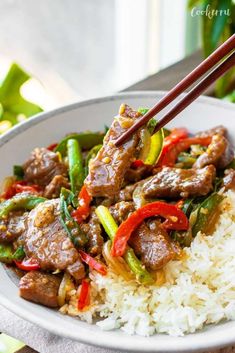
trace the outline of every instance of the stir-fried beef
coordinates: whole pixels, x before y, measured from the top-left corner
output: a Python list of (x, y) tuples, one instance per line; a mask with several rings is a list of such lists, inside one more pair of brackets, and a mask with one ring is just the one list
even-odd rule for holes
[(152, 270), (157, 270), (163, 267), (167, 263), (172, 260), (175, 254), (168, 235), (166, 231), (160, 226), (159, 222), (154, 220), (155, 221), (143, 222), (132, 235), (129, 241), (129, 243), (133, 248), (137, 256), (140, 256), (141, 260), (146, 267)]
[(50, 307), (57, 307), (58, 305), (57, 297), (60, 284), (61, 280), (60, 278), (54, 275), (44, 273), (36, 271), (29, 272), (21, 278), (19, 286), (19, 292), (21, 297), (27, 300), (44, 305)]
[(209, 130), (199, 133), (195, 136), (203, 137), (212, 136), (212, 141), (205, 153), (202, 154), (195, 163), (194, 167), (200, 168), (206, 165), (213, 164), (218, 168), (224, 169), (234, 158), (234, 149), (233, 144), (229, 141), (228, 136), (227, 129), (221, 125)]
[(43, 270), (66, 270), (76, 279), (80, 279), (84, 277), (85, 273), (83, 264), (81, 263), (80, 256), (69, 238), (60, 221), (59, 214), (59, 204), (58, 199), (53, 199), (40, 204), (29, 213), (27, 221), (27, 230), (25, 234), (25, 250), (28, 257), (32, 257), (37, 259), (40, 265)]
[(220, 158), (226, 150), (228, 143), (225, 137), (217, 134), (212, 137), (212, 140), (206, 151), (201, 155), (200, 155), (196, 161), (193, 166), (195, 168), (202, 168), (207, 165), (212, 164), (217, 165)]
[(135, 210), (135, 208), (133, 202), (129, 202), (121, 201), (110, 207), (110, 212), (117, 223), (120, 224), (130, 216)]
[(146, 165), (136, 168), (129, 168), (125, 175), (125, 180), (134, 183), (132, 182), (136, 182), (149, 176), (150, 175), (153, 168), (151, 165)]
[(7, 219), (1, 219), (0, 222), (0, 242), (8, 242), (6, 243), (12, 242), (16, 239), (24, 232), (25, 228), (25, 223), (26, 215), (19, 211), (16, 211), (11, 213)]
[(126, 172), (130, 165), (135, 153), (135, 149), (138, 143), (138, 134), (133, 134), (132, 137), (121, 146), (117, 147), (115, 146), (114, 141), (128, 129), (132, 126), (135, 121), (140, 115), (139, 113), (134, 111), (126, 105), (121, 107), (120, 116), (114, 120), (109, 130), (105, 137), (103, 145), (96, 157), (90, 162), (89, 169), (89, 174), (85, 181), (85, 184), (89, 192), (93, 196), (98, 196), (109, 197), (118, 193), (121, 187)]
[(104, 241), (102, 235), (102, 231), (99, 220), (98, 219), (94, 210), (92, 210), (91, 213), (88, 223), (82, 223), (81, 226), (82, 229), (87, 236), (88, 238), (88, 251), (91, 255), (95, 256), (102, 253), (102, 249)]
[(59, 161), (59, 155), (45, 148), (35, 148), (32, 152), (30, 157), (28, 161), (23, 165), (24, 171), (24, 176), (25, 180), (42, 186), (47, 186), (52, 180), (54, 176), (59, 175), (66, 175), (67, 172), (66, 167), (63, 163)]
[(201, 169), (182, 169), (178, 168), (162, 167), (155, 170), (156, 174), (152, 177), (148, 179), (143, 185), (143, 195), (147, 198), (156, 198), (154, 197), (163, 198), (177, 198), (181, 197), (183, 198), (199, 196), (206, 195), (213, 189), (213, 182), (215, 178), (215, 167), (212, 165), (205, 167)]
[(217, 126), (211, 129), (199, 132), (194, 136), (199, 137), (206, 137), (211, 136), (211, 137), (218, 134), (222, 136), (227, 137), (227, 129), (222, 125), (218, 125), (220, 126)]
[(235, 170), (233, 169), (226, 169), (224, 173), (225, 175), (223, 179), (223, 183), (222, 186), (226, 189), (224, 190), (235, 189)]
[(69, 184), (68, 180), (65, 176), (59, 175), (55, 175), (57, 176), (54, 176), (50, 183), (47, 185), (44, 191), (44, 197), (49, 198), (55, 198), (59, 197), (61, 188), (63, 187), (68, 189), (70, 185)]
[(124, 188), (119, 191), (119, 194), (116, 195), (115, 200), (116, 202), (123, 201), (132, 201), (133, 199), (133, 193), (137, 185), (138, 184), (130, 184), (132, 185), (128, 185)]

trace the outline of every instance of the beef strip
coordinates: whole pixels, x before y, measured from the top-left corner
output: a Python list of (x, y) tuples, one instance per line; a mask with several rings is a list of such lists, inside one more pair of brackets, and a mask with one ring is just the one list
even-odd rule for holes
[(78, 252), (75, 248), (68, 236), (60, 221), (59, 208), (59, 199), (52, 199), (54, 200), (49, 200), (40, 204), (29, 213), (27, 220), (27, 230), (24, 237), (24, 247), (27, 256), (37, 259), (42, 270), (67, 270), (74, 278), (78, 280), (84, 277), (85, 275), (84, 267), (82, 263)]
[(193, 166), (195, 168), (202, 168), (210, 164), (217, 166), (219, 160), (225, 151), (227, 147), (228, 143), (225, 137), (218, 134), (212, 137), (212, 140), (206, 151), (202, 154), (200, 155), (196, 161)]
[(129, 168), (125, 175), (125, 180), (133, 183), (145, 178), (151, 175), (151, 174), (153, 167), (154, 166), (149, 165), (145, 165), (137, 168)]
[(233, 169), (226, 169), (224, 173), (225, 175), (223, 179), (223, 181), (222, 185), (225, 189), (226, 190), (232, 189), (235, 190), (235, 170)]
[(59, 161), (59, 157), (58, 154), (51, 151), (45, 148), (35, 148), (32, 152), (30, 157), (28, 161), (23, 165), (24, 173), (24, 179), (29, 182), (37, 184), (44, 187), (48, 185), (56, 175), (67, 175), (67, 168), (63, 163)]
[(131, 164), (139, 139), (139, 134), (137, 133), (133, 134), (132, 137), (121, 146), (117, 147), (115, 146), (114, 141), (121, 135), (130, 128), (138, 117), (141, 116), (140, 113), (134, 111), (126, 105), (122, 105), (120, 109), (120, 116), (115, 119), (114, 120), (109, 130), (104, 139), (103, 147), (99, 151), (96, 157), (92, 159), (89, 165), (89, 174), (85, 180), (85, 184), (89, 193), (93, 196), (109, 197), (118, 193), (122, 185), (125, 173)]
[(82, 223), (81, 226), (82, 229), (87, 236), (88, 238), (88, 252), (93, 256), (95, 256), (102, 253), (102, 249), (104, 241), (102, 235), (102, 230), (97, 216), (94, 210), (95, 209), (91, 209), (91, 214), (89, 218), (88, 223)]
[(57, 300), (58, 292), (61, 280), (60, 278), (54, 275), (44, 273), (37, 271), (30, 271), (20, 279), (19, 288), (19, 293), (21, 297), (27, 300), (44, 305), (50, 307), (58, 307), (58, 302)]
[(61, 188), (63, 187), (68, 189), (70, 186), (68, 179), (64, 176), (60, 175), (55, 175), (57, 176), (54, 176), (50, 183), (47, 185), (44, 191), (44, 195), (43, 196), (50, 199), (53, 198), (59, 197)]
[(118, 224), (120, 224), (130, 216), (135, 210), (134, 204), (133, 202), (129, 202), (121, 201), (110, 207), (109, 210), (115, 220)]
[(168, 235), (166, 231), (162, 228), (157, 220), (150, 220), (147, 222), (143, 222), (133, 233), (129, 241), (130, 246), (133, 248), (137, 256), (140, 256), (142, 263), (148, 268), (152, 270), (157, 270), (163, 267), (167, 263), (175, 257), (175, 253)]
[(144, 183), (142, 188), (144, 197), (149, 198), (177, 198), (181, 197), (184, 198), (207, 195), (213, 188), (213, 183), (215, 176), (216, 171), (214, 166), (210, 165), (205, 167), (201, 169), (185, 169), (166, 167), (162, 167), (155, 170), (156, 174), (150, 178)]
[(134, 184), (128, 185), (127, 186), (120, 190), (118, 194), (116, 195), (115, 200), (116, 202), (123, 201), (132, 201), (133, 199), (133, 193), (138, 183)]
[(25, 228), (25, 224), (26, 214), (21, 211), (16, 211), (10, 213), (7, 219), (1, 219), (0, 222), (0, 242), (9, 243), (13, 242), (15, 240), (24, 232)]
[(206, 137), (211, 136), (211, 137), (217, 134), (221, 135), (222, 136), (227, 137), (227, 130), (223, 125), (219, 125), (211, 129), (199, 132), (194, 136), (199, 137)]
[(195, 168), (206, 166), (204, 165), (214, 164), (218, 168), (224, 169), (234, 158), (234, 149), (233, 144), (229, 141), (227, 129), (221, 125), (211, 129), (201, 132), (196, 135), (198, 137), (203, 137), (212, 136), (212, 142), (208, 147), (207, 151), (200, 156), (193, 167), (197, 167)]

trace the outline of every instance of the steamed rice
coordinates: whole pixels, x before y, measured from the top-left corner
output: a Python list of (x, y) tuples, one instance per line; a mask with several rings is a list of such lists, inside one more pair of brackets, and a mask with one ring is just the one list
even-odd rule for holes
[(98, 326), (105, 330), (110, 330), (119, 328), (129, 334), (137, 334), (147, 336), (157, 333), (165, 333), (176, 336), (180, 336), (186, 333), (192, 333), (201, 328), (206, 324), (217, 323), (222, 320), (235, 320), (235, 196), (235, 192), (230, 191), (226, 193), (226, 197), (222, 204), (222, 213), (218, 220), (215, 232), (210, 236), (205, 236), (199, 232), (189, 248), (185, 248), (185, 256), (182, 260), (172, 261), (165, 266), (164, 270), (165, 281), (163, 285), (142, 286), (133, 281), (127, 282), (109, 270), (108, 276), (102, 276), (96, 273), (91, 273), (92, 285), (92, 306), (86, 311), (80, 313), (77, 309), (77, 293), (74, 289), (70, 294), (70, 302), (61, 308), (61, 312), (76, 316), (90, 323), (95, 320)]

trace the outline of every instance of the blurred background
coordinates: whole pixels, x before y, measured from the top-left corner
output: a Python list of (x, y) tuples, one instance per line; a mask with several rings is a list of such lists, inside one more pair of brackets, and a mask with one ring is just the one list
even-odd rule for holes
[[(110, 94), (125, 89), (129, 86), (191, 55), (199, 50), (201, 59), (209, 54), (223, 41), (235, 32), (235, 0), (62, 0), (0, 0), (0, 133), (4, 133), (14, 125), (43, 110), (47, 110), (61, 105), (88, 98)], [(213, 92), (215, 96), (235, 102), (235, 79), (233, 69), (226, 76), (217, 82)], [(0, 334), (0, 353), (13, 353), (19, 343)]]

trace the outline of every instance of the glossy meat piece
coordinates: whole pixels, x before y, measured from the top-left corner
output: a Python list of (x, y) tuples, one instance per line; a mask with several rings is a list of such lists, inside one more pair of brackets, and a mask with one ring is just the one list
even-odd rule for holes
[(145, 165), (137, 168), (129, 168), (125, 175), (125, 180), (133, 183), (145, 178), (151, 175), (151, 174), (153, 167), (154, 166), (149, 165)]
[(95, 158), (89, 163), (89, 173), (85, 181), (85, 184), (89, 193), (93, 196), (111, 197), (118, 193), (122, 185), (124, 178), (124, 176), (131, 163), (139, 140), (138, 133), (132, 135), (130, 139), (121, 146), (116, 147), (113, 142), (121, 135), (132, 126), (135, 121), (140, 115), (139, 113), (134, 111), (126, 105), (120, 107), (120, 117), (115, 118), (104, 140), (103, 146), (100, 150)]
[(40, 267), (44, 270), (67, 270), (76, 280), (83, 278), (85, 275), (84, 267), (80, 260), (80, 256), (69, 238), (60, 221), (59, 208), (59, 202), (58, 198), (53, 200), (49, 200), (40, 204), (29, 213), (27, 221), (27, 230), (24, 237), (26, 256), (35, 258), (39, 261)]
[(57, 300), (58, 292), (61, 280), (60, 278), (54, 275), (44, 273), (37, 271), (31, 271), (22, 277), (19, 284), (19, 293), (21, 297), (27, 300), (37, 303), (41, 304), (48, 307), (58, 307), (58, 302)]
[[(213, 137), (212, 143), (208, 146), (209, 150), (204, 153), (198, 163), (199, 164), (203, 165), (213, 164), (217, 167), (223, 169), (233, 160), (234, 156), (234, 147), (228, 137), (228, 131), (224, 126), (220, 125), (216, 127), (199, 133), (195, 136), (204, 137), (210, 136)], [(224, 144), (226, 146), (223, 152), (221, 153)], [(220, 154), (218, 158), (217, 157), (218, 154)], [(209, 163), (206, 161), (209, 160)], [(219, 139), (218, 134), (220, 137)], [(218, 146), (215, 145), (218, 144)]]
[(134, 184), (128, 185), (127, 186), (120, 190), (118, 194), (116, 195), (115, 200), (116, 202), (125, 201), (132, 201), (133, 199), (133, 193), (138, 183)]
[(68, 179), (64, 176), (60, 175), (55, 175), (57, 176), (54, 176), (50, 183), (47, 185), (44, 191), (43, 196), (50, 199), (59, 197), (61, 188), (63, 187), (68, 189), (70, 186)]
[(59, 175), (66, 175), (67, 172), (66, 167), (63, 163), (59, 161), (59, 155), (45, 148), (35, 148), (32, 152), (28, 161), (23, 165), (24, 173), (24, 179), (29, 182), (43, 186), (47, 186), (52, 180), (54, 176)]
[(227, 147), (228, 143), (225, 137), (218, 134), (212, 137), (212, 140), (206, 151), (202, 154), (200, 155), (196, 161), (193, 166), (195, 168), (202, 168), (210, 164), (217, 166), (219, 160), (225, 151)]
[(133, 202), (129, 202), (121, 201), (110, 207), (109, 210), (115, 220), (118, 224), (120, 224), (130, 216), (135, 210), (135, 208)]
[(225, 189), (226, 190), (232, 189), (235, 190), (235, 170), (233, 169), (227, 169), (224, 174), (226, 175), (224, 176), (222, 185)]
[(157, 270), (165, 266), (168, 262), (174, 258), (175, 253), (168, 235), (166, 231), (160, 226), (159, 222), (154, 220), (154, 221), (143, 222), (132, 235), (129, 241), (130, 246), (133, 248), (137, 256), (140, 256), (142, 263), (148, 268), (152, 270)]
[(6, 219), (1, 219), (0, 222), (0, 242), (9, 243), (13, 242), (15, 240), (23, 233), (25, 229), (25, 225), (26, 213), (24, 214), (23, 215), (21, 211), (16, 211), (18, 212), (12, 212), (10, 213), (8, 218)]
[(99, 220), (95, 213), (94, 209), (93, 209), (89, 218), (88, 223), (83, 223), (81, 224), (81, 228), (87, 236), (88, 238), (88, 252), (93, 256), (95, 256), (102, 253), (102, 249), (104, 241), (102, 235), (102, 231)]
[(143, 193), (144, 197), (149, 198), (177, 198), (181, 197), (184, 198), (207, 195), (213, 188), (213, 182), (215, 178), (215, 167), (211, 165), (201, 169), (185, 169), (166, 167), (162, 167), (155, 170), (156, 174), (152, 177), (148, 179), (143, 185)]
[(199, 132), (194, 136), (199, 137), (206, 137), (211, 136), (211, 137), (217, 134), (218, 134), (225, 137), (227, 136), (227, 130), (223, 125), (219, 125), (211, 129)]

